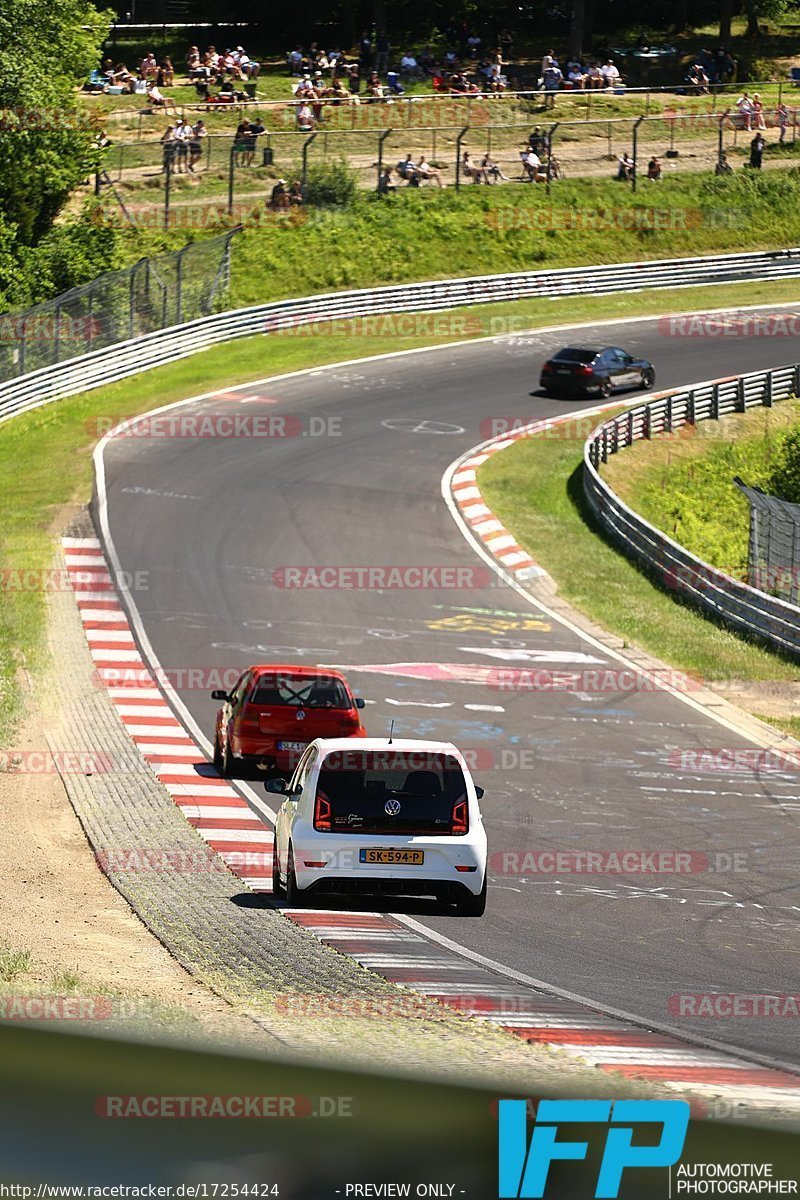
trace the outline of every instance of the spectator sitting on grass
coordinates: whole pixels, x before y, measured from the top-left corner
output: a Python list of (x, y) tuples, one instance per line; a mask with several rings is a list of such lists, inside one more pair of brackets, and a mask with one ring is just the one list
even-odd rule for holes
[(728, 161), (725, 152), (720, 152), (715, 168), (715, 174), (719, 176), (729, 175), (733, 174), (733, 169)]
[(157, 84), (153, 83), (147, 88), (146, 96), (149, 103), (154, 107), (176, 111), (174, 102), (169, 98), (162, 95)]
[(383, 100), (385, 97), (384, 87), (380, 80), (377, 72), (373, 71), (368, 77), (366, 85), (366, 94), (372, 102), (379, 100)]
[(268, 205), (273, 211), (286, 211), (290, 206), (290, 202), (289, 195), (286, 189), (286, 179), (279, 179), (273, 187)]
[(662, 177), (662, 168), (660, 160), (656, 156), (652, 156), (648, 163), (647, 174), (647, 179), (652, 182), (660, 182)]
[(314, 117), (311, 107), (306, 103), (302, 103), (297, 112), (297, 125), (298, 131), (309, 132), (313, 131), (315, 127)]
[(400, 63), (400, 71), (401, 75), (409, 79), (418, 80), (420, 77), (419, 66), (417, 60), (411, 52), (407, 51), (402, 57)]
[(188, 49), (185, 60), (187, 71), (187, 75), (190, 81), (205, 76), (205, 72), (201, 64), (199, 49), (195, 44)]
[(171, 87), (174, 85), (174, 67), (170, 56), (165, 56), (159, 66), (159, 70), (157, 76), (157, 82), (160, 86)]
[(708, 94), (709, 90), (709, 82), (708, 77), (699, 62), (692, 65), (687, 76), (687, 82), (692, 89), (697, 94)]
[(154, 54), (151, 50), (141, 61), (140, 66), (140, 74), (144, 79), (155, 78), (158, 70), (158, 64)]
[(465, 149), (462, 156), (461, 169), (462, 173), (469, 179), (478, 184), (487, 182), (486, 173), (474, 163), (467, 149)]
[(392, 181), (392, 172), (390, 167), (384, 167), (379, 176), (377, 187), (377, 193), (380, 195), (386, 195), (396, 190), (396, 186)]
[(418, 183), (417, 170), (413, 160), (413, 155), (409, 152), (404, 160), (400, 161), (397, 165), (397, 174), (409, 184)]
[(301, 181), (296, 180), (289, 186), (288, 197), (289, 205), (299, 206), (304, 204), (304, 200)]
[(618, 168), (616, 177), (618, 181), (629, 181), (633, 179), (635, 165), (633, 160), (627, 151), (618, 157)]

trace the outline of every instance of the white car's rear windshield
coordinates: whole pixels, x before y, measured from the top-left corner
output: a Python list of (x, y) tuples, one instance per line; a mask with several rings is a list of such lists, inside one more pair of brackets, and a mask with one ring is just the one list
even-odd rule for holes
[(316, 792), (330, 802), (331, 831), (343, 833), (448, 833), (452, 831), (454, 807), (465, 802), (467, 789), (462, 767), (452, 755), (422, 752), (393, 752), (390, 747), (385, 751), (340, 751), (327, 756), (320, 772)]

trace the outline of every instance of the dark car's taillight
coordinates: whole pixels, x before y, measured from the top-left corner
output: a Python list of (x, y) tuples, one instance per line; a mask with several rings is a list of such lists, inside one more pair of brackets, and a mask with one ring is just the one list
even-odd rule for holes
[(549, 362), (545, 362), (541, 369), (541, 374), (553, 373), (554, 369), (553, 364)]
[(332, 808), (329, 799), (322, 793), (317, 793), (315, 800), (313, 823), (314, 829), (318, 831), (330, 832), (332, 828)]
[(593, 373), (593, 369), (591, 365), (586, 364), (582, 364), (574, 368), (575, 373), (584, 376), (591, 376)]
[(466, 834), (468, 831), (468, 803), (466, 797), (461, 796), (453, 805), (451, 824), (451, 834)]

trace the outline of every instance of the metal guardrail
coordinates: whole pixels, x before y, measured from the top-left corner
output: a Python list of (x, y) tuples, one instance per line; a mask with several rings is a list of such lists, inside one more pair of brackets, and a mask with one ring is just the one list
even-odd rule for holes
[(80, 391), (92, 389), (235, 338), (311, 324), (329, 327), (332, 322), (402, 312), (433, 312), (455, 307), (534, 297), (554, 297), (706, 284), (800, 276), (800, 247), (783, 250), (700, 258), (674, 259), (434, 281), (317, 295), (224, 312), (164, 329), (35, 371), (0, 386), (0, 421)]
[(666, 587), (719, 622), (745, 634), (757, 637), (784, 653), (800, 660), (800, 608), (760, 591), (701, 560), (629, 508), (601, 477), (600, 468), (610, 456), (640, 440), (674, 432), (681, 427), (758, 407), (770, 407), (774, 402), (800, 395), (800, 364), (771, 371), (752, 373), (662, 395), (649, 402), (627, 410), (597, 427), (584, 444), (583, 488), (587, 502), (604, 532), (622, 551)]

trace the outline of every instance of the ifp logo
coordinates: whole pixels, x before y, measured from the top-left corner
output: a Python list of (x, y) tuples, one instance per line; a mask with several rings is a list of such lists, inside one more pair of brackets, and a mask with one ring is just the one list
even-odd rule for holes
[[(544, 1195), (551, 1163), (558, 1160), (584, 1161), (589, 1145), (587, 1141), (556, 1141), (556, 1135), (561, 1124), (600, 1124), (611, 1127), (606, 1132), (604, 1150), (594, 1195), (597, 1200), (614, 1200), (618, 1195), (624, 1169), (629, 1168), (662, 1168), (674, 1165), (683, 1150), (690, 1114), (689, 1102), (679, 1100), (620, 1100), (615, 1102), (595, 1100), (540, 1100), (529, 1147), (527, 1137), (527, 1103), (523, 1100), (500, 1100), (499, 1105), (499, 1200), (540, 1200)], [(661, 1126), (658, 1144), (633, 1145), (634, 1125)]]

